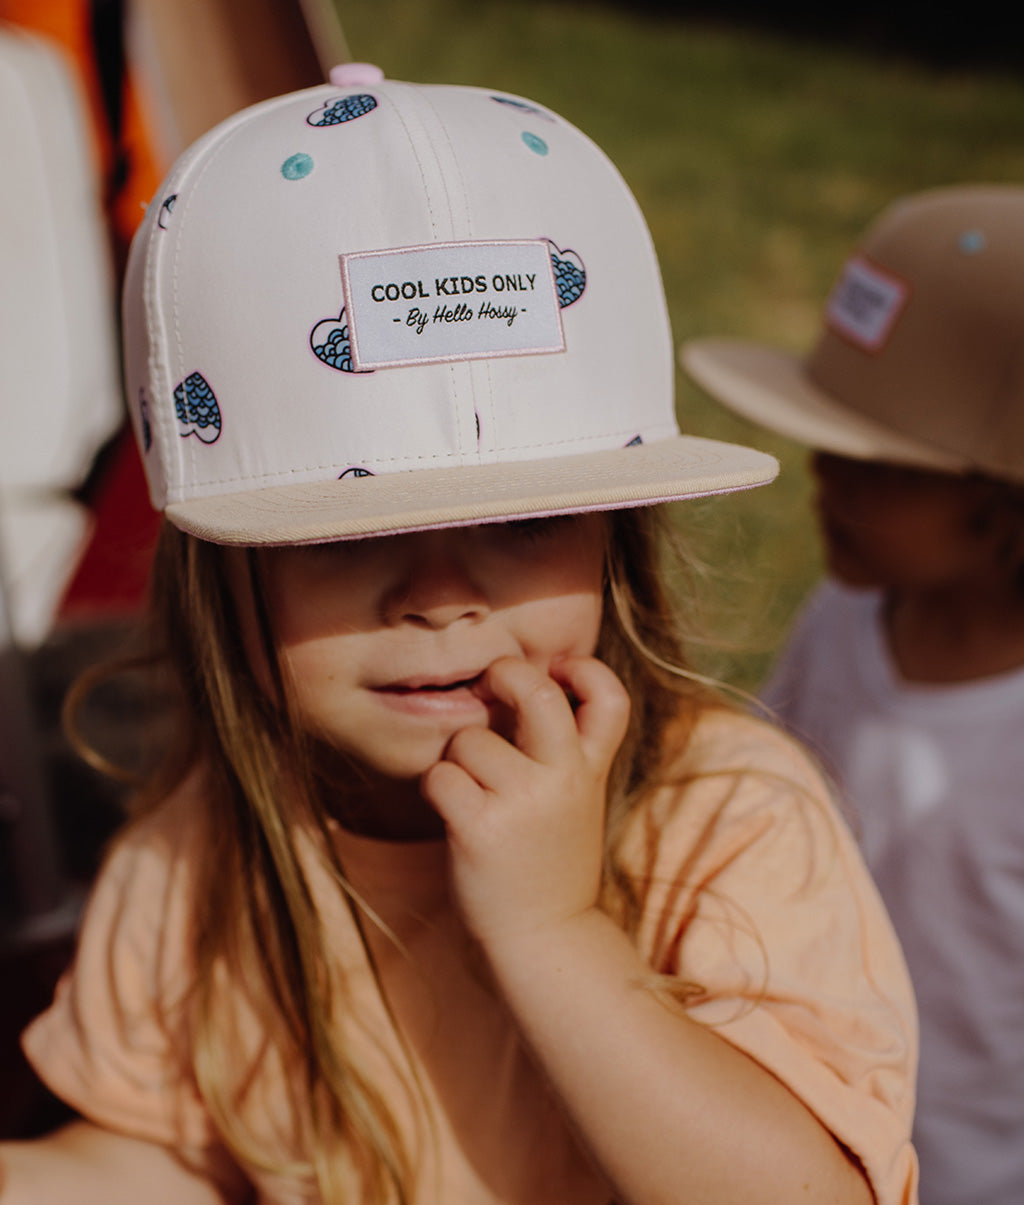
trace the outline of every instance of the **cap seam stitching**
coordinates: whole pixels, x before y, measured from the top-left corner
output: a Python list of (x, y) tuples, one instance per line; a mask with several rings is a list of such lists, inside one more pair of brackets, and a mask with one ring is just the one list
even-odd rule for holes
[[(479, 462), (480, 442), (475, 429), (478, 418), (478, 399), (475, 370), (451, 363), (449, 367), (455, 424), (460, 458), (475, 463)], [(438, 127), (448, 150), (448, 158), (457, 177), (461, 200), (462, 234), (472, 240), (475, 234), (471, 210), (467, 201), (465, 178), (460, 161), (445, 124), (429, 94), (424, 90), (419, 95), (423, 106), (430, 110), (435, 122), (435, 131), (428, 130), (425, 123), (421, 123), (433, 155), (446, 200), (451, 236), (455, 236), (453, 193), (449, 185), (449, 177), (437, 151), (437, 142), (434, 135)], [(468, 382), (470, 395), (469, 404), (475, 416), (472, 453), (467, 452), (458, 378), (459, 374)], [(436, 238), (438, 234), (435, 224), (434, 231)]]
[[(389, 104), (405, 135), (419, 174), (423, 195), (427, 205), (433, 237), (439, 242), (438, 216), (432, 193), (428, 187), (422, 157), (405, 116), (393, 99), (388, 97)], [(427, 143), (433, 155), (437, 175), (441, 180), (447, 207), (449, 225), (452, 225), (452, 204), (445, 174), (441, 169), (441, 165), (432, 136), (421, 120), (420, 125)], [(460, 455), (464, 454), (464, 437), (460, 406), (456, 404), (452, 408), (458, 446)], [(456, 364), (449, 364), (448, 373), (452, 397), (458, 397), (456, 370)], [(435, 121), (439, 121), (436, 110), (421, 93), (419, 100), (432, 111)]]

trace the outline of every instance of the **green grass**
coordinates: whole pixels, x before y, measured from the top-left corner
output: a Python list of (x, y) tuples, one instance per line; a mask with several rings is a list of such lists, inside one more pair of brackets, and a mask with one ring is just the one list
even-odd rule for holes
[[(680, 18), (639, 16), (630, 6), (523, 0), (336, 0), (353, 57), (378, 63), (393, 78), (473, 84), (509, 90), (548, 104), (592, 136), (618, 164), (645, 211), (660, 258), (676, 340), (700, 334), (741, 334), (800, 351), (815, 338), (820, 306), (837, 271), (863, 228), (897, 195), (958, 181), (1024, 182), (1024, 84), (997, 72), (938, 73), (909, 62), (737, 29), (706, 27)], [(748, 493), (680, 506), (676, 513), (714, 570), (709, 586), (717, 642), (726, 651), (705, 659), (705, 667), (749, 689), (764, 672), (798, 603), (821, 571), (803, 449), (747, 424), (707, 398), (679, 373), (679, 419), (685, 431), (756, 444), (781, 456), (784, 473), (775, 485)]]

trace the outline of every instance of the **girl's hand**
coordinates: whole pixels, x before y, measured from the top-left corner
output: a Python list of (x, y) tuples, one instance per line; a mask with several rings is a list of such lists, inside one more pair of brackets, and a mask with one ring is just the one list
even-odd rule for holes
[(504, 657), (489, 666), (482, 687), (509, 719), (508, 738), (486, 727), (468, 727), (450, 740), (443, 758), (423, 775), (422, 792), (442, 817), (448, 829), (454, 891), (467, 925), (485, 947), (572, 918), (595, 906), (600, 886), (607, 776), (626, 729), (630, 703), (624, 687), (608, 667), (594, 658), (572, 657), (554, 663), (547, 674), (524, 660)]

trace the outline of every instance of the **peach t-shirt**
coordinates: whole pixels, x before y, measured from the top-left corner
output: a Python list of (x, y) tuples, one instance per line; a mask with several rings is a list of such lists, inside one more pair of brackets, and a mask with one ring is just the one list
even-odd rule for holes
[[(637, 943), (654, 970), (682, 978), (695, 991), (688, 1012), (761, 1064), (789, 1087), (866, 1169), (880, 1205), (912, 1205), (916, 1200), (916, 1162), (909, 1142), (916, 1054), (915, 1011), (902, 956), (872, 884), (816, 773), (789, 740), (757, 720), (722, 711), (699, 722), (677, 778), (630, 819), (625, 855), (646, 897)], [(448, 900), (444, 843), (387, 843), (338, 832), (338, 852), (355, 887), (402, 942), (402, 951), (368, 927), (379, 970), (429, 1102), (408, 1091), (403, 1052), (383, 1009), (353, 921), (312, 854), (308, 860), (311, 883), (349, 993), (336, 1025), (361, 1051), (418, 1160), (417, 1205), (608, 1205), (612, 1193), (576, 1145)], [(151, 817), (128, 829), (115, 847), (94, 889), (74, 965), (59, 984), (53, 1005), (24, 1033), (24, 1049), (44, 1081), (85, 1116), (116, 1130), (219, 1160), (218, 1137), (193, 1082), (188, 1048), (189, 916), (195, 904), (192, 853), (202, 839), (202, 777), (197, 773)], [(241, 1086), (254, 1059), (259, 1068), (238, 1099), (266, 1157), (282, 1161), (303, 1157), (295, 1147), (281, 1064), (261, 1052), (259, 1025), (240, 1001), (224, 1037)], [(314, 1195), (254, 1167), (243, 1167), (264, 1205), (317, 1201)]]

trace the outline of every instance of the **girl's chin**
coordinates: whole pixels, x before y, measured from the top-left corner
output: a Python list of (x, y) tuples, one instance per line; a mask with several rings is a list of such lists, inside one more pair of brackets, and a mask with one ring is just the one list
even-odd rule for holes
[(360, 762), (324, 742), (320, 742), (317, 771), (323, 802), (329, 814), (345, 829), (356, 834), (392, 841), (416, 841), (440, 839), (445, 835), (444, 825), (437, 813), (423, 798), (419, 788), (421, 774), (437, 761), (438, 757), (424, 759), (423, 764), (411, 761), (404, 765), (370, 765)]
[(321, 738), (318, 744), (320, 751), (316, 758), (318, 776), (335, 790), (363, 794), (371, 793), (383, 795), (393, 791), (400, 793), (406, 790), (418, 791), (418, 783), (423, 774), (443, 756), (449, 737), (443, 736), (428, 742), (408, 743), (400, 749), (378, 751), (357, 758), (342, 748), (332, 744), (328, 738)]

